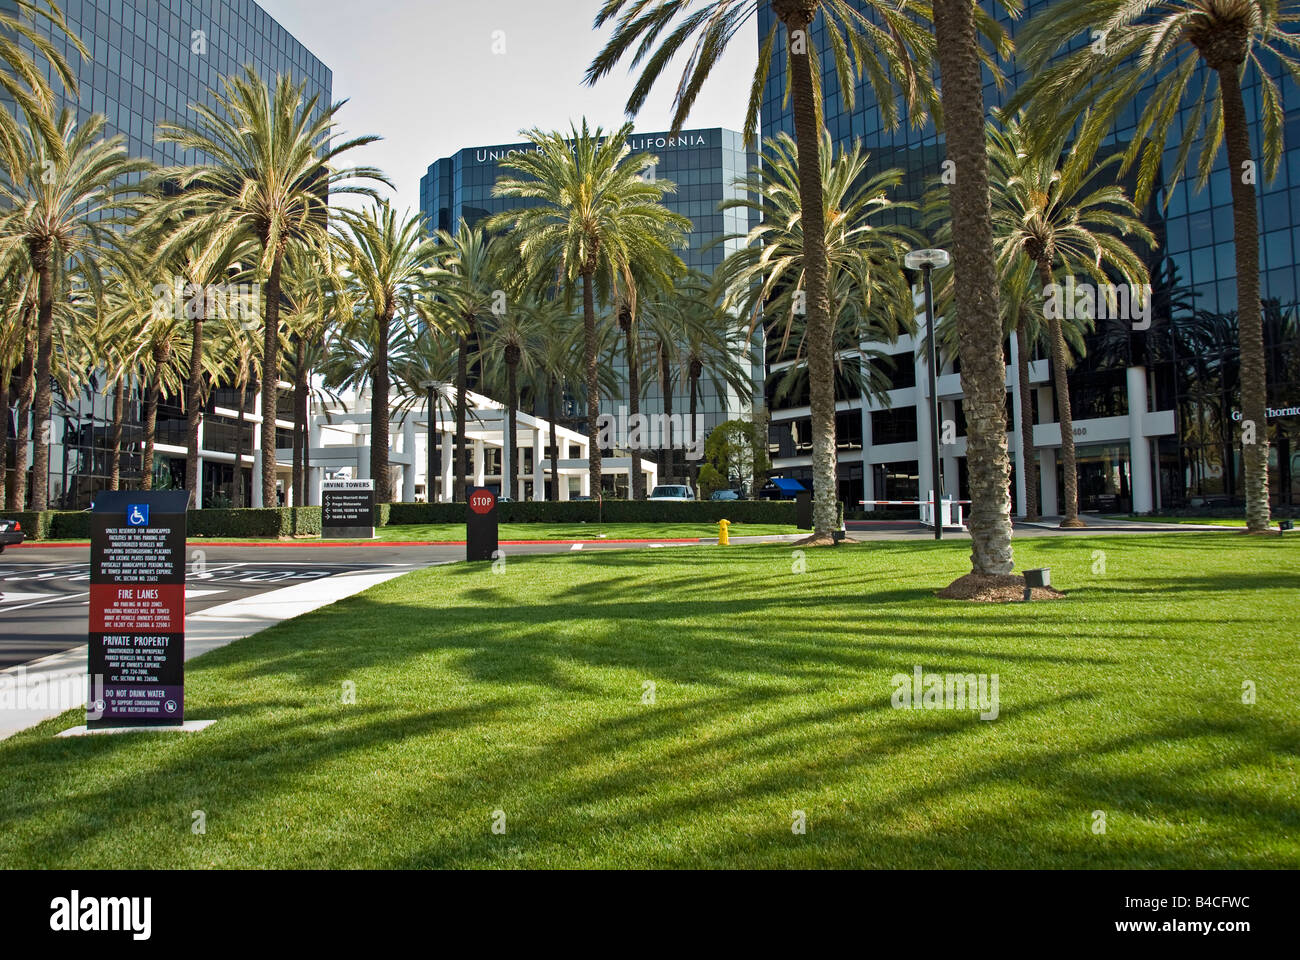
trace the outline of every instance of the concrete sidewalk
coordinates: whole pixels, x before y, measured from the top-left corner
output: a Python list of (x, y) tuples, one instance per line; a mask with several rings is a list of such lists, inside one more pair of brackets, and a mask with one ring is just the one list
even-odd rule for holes
[[(259, 594), (206, 609), (186, 618), (185, 657), (187, 661), (209, 651), (254, 634), (283, 621), (305, 614), (411, 571), (402, 567), (390, 570), (348, 572)], [(0, 672), (0, 696), (12, 709), (0, 709), (0, 740), (72, 708), (85, 706), (87, 682), (87, 645), (82, 645), (57, 654)], [(38, 706), (19, 709), (17, 705), (32, 703)]]

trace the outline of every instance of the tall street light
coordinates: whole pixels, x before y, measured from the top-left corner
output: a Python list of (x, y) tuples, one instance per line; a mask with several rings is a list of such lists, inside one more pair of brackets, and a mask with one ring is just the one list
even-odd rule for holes
[(923, 274), (928, 338), (928, 370), (932, 481), (931, 501), (935, 540), (942, 540), (942, 518), (940, 504), (942, 493), (939, 441), (939, 424), (936, 376), (936, 334), (933, 308), (932, 269), (946, 267), (950, 260), (948, 252), (942, 249), (923, 249), (909, 252), (904, 256), (904, 266), (910, 270), (921, 270)]

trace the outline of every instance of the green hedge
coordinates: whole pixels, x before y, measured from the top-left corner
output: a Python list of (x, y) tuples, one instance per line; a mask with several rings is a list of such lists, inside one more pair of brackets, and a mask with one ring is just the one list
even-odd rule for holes
[(194, 538), (249, 538), (258, 537), (272, 539), (299, 536), (319, 536), (321, 529), (321, 508), (317, 506), (299, 507), (239, 508), (192, 510), (187, 513), (187, 536)]
[(32, 511), (10, 511), (0, 513), (0, 518), (17, 520), (27, 540), (39, 540), (48, 538), (51, 515), (49, 511), (39, 513)]
[[(603, 505), (596, 501), (531, 501), (499, 503), (498, 520), (503, 523), (566, 523), (603, 521), (613, 523), (690, 523), (713, 522), (723, 519), (745, 523), (795, 524), (795, 504), (791, 501), (711, 501), (681, 502), (606, 500)], [(443, 524), (464, 523), (466, 506), (462, 503), (396, 503), (389, 505), (388, 525)]]
[[(594, 523), (600, 520), (611, 523), (712, 523), (724, 518), (739, 523), (795, 524), (795, 504), (791, 501), (731, 501), (665, 502), (606, 500), (603, 505), (595, 501), (531, 502), (500, 503), (498, 511), (502, 523)], [(187, 512), (187, 535), (192, 538), (258, 538), (273, 539), (321, 535), (321, 510), (320, 506), (294, 507), (207, 509)], [(92, 514), (86, 511), (26, 512), (0, 514), (20, 521), (28, 540), (61, 539), (89, 539)], [(462, 503), (395, 503), (376, 505), (376, 525), (464, 524), (466, 506)]]

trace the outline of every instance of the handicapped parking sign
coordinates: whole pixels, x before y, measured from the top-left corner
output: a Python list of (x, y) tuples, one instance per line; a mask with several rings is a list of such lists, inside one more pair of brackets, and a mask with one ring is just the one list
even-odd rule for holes
[(129, 504), (127, 510), (127, 526), (148, 526), (149, 518), (149, 504)]

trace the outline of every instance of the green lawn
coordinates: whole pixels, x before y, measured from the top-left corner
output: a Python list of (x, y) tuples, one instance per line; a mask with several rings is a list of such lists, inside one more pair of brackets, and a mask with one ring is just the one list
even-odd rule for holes
[[(937, 601), (932, 592), (967, 569), (967, 542), (874, 543), (807, 552), (803, 574), (790, 546), (686, 547), (510, 559), (499, 575), (488, 564), (441, 566), (407, 576), (205, 656), (188, 669), (187, 716), (220, 720), (207, 732), (54, 739), (72, 713), (0, 744), (0, 867), (1300, 867), (1300, 603), (1300, 547), (1295, 540), (1201, 534), (1016, 540), (1019, 566), (1048, 566), (1067, 599), (1023, 606)], [(999, 675), (1000, 716), (985, 722), (968, 710), (891, 710), (892, 675), (925, 670)], [(190, 832), (194, 810), (206, 812), (206, 835)], [(805, 811), (807, 833), (791, 833), (792, 811)], [(1258, 702), (1242, 704), (1243, 680), (1254, 681)], [(1105, 811), (1107, 832), (1093, 833), (1093, 811)], [(495, 810), (505, 811), (505, 834), (491, 832)], [(347, 682), (355, 683), (356, 704), (340, 702)], [(647, 681), (655, 683), (655, 703), (642, 703)]]
[[(504, 540), (577, 540), (598, 539), (602, 533), (609, 539), (652, 539), (717, 538), (719, 526), (715, 523), (646, 524), (632, 523), (576, 523), (558, 524), (536, 523), (506, 523), (499, 526), (499, 539)], [(465, 539), (465, 524), (431, 524), (382, 527), (376, 531), (381, 541), (459, 541)], [(732, 523), (729, 530), (731, 536), (794, 534), (799, 532), (793, 525)]]
[[(1103, 518), (1108, 519), (1157, 523), (1218, 526), (1244, 529), (1246, 525), (1244, 518), (1203, 518), (1187, 517), (1132, 515), (1114, 515)], [(1270, 525), (1276, 530), (1276, 520)]]

